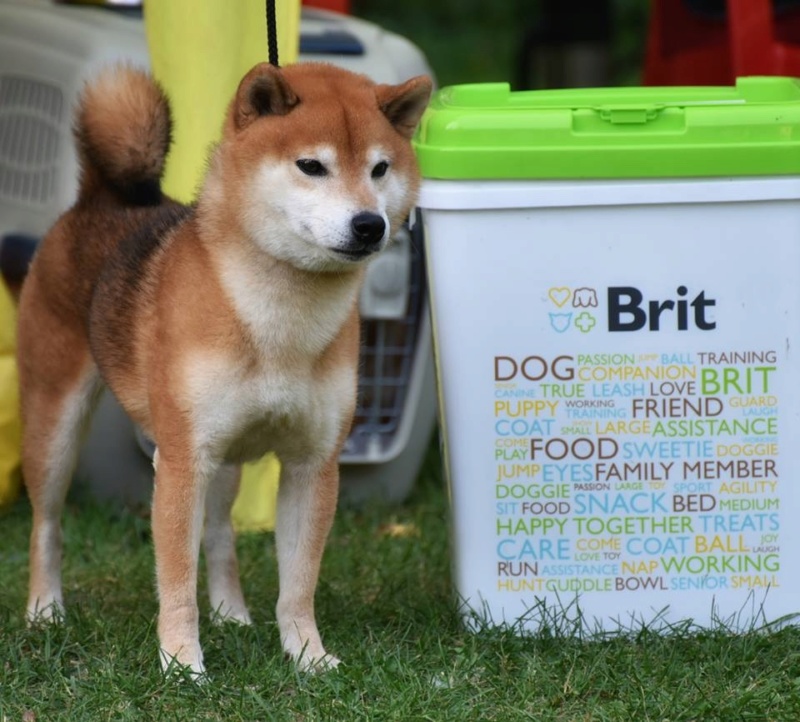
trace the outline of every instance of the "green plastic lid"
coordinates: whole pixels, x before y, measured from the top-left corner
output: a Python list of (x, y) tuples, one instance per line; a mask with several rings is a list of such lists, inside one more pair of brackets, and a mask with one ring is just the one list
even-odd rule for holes
[(432, 179), (553, 179), (783, 175), (800, 174), (800, 80), (780, 77), (747, 77), (738, 79), (735, 87), (645, 87), (511, 92), (508, 84), (475, 84), (444, 88), (434, 96), (414, 140), (423, 176)]

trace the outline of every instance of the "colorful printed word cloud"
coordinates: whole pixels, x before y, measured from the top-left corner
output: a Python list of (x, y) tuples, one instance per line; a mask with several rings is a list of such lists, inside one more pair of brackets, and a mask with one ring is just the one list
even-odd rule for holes
[[(548, 290), (548, 352), (494, 353), (485, 361), (493, 392), (485, 402), (494, 427), (485, 449), (494, 459), (495, 593), (533, 597), (547, 594), (661, 592), (666, 605), (674, 593), (749, 591), (761, 596), (783, 584), (782, 563), (790, 551), (782, 546), (781, 485), (789, 483), (782, 476), (780, 426), (782, 407), (779, 384), (782, 371), (776, 346), (721, 347), (712, 335), (694, 334), (672, 351), (653, 340), (653, 350), (624, 351), (626, 332), (664, 328), (713, 330), (716, 301), (703, 291), (678, 285), (670, 298), (648, 299), (632, 285), (607, 288), (554, 286)], [(621, 341), (606, 349), (595, 344), (591, 352), (584, 351), (592, 334), (599, 340)]]

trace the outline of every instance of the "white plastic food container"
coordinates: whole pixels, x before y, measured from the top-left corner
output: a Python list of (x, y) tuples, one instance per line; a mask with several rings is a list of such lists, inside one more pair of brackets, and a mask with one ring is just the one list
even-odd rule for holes
[(563, 611), (594, 631), (691, 621), (703, 627), (720, 622), (739, 630), (800, 612), (800, 356), (800, 80), (748, 77), (732, 88), (674, 88), (510, 93), (506, 85), (448, 88), (437, 96), (416, 139), (424, 180), (420, 203), (425, 225), (445, 447), (452, 502), (456, 590), (470, 618), (534, 629)]

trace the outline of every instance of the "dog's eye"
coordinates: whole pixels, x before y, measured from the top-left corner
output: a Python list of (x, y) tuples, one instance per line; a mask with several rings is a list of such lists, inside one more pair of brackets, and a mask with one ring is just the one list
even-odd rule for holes
[(375, 165), (371, 173), (371, 177), (375, 179), (384, 177), (390, 165), (386, 161), (382, 161)]
[(313, 159), (301, 159), (296, 161), (297, 167), (306, 175), (319, 177), (326, 176), (328, 172), (324, 165), (317, 160)]

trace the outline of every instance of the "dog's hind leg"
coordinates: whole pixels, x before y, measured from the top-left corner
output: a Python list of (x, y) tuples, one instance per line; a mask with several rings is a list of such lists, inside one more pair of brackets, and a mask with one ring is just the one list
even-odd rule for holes
[(231, 510), (239, 487), (240, 467), (227, 464), (223, 464), (210, 484), (206, 495), (206, 515), (203, 545), (206, 559), (209, 597), (214, 621), (234, 621), (244, 624), (251, 624), (251, 618), (243, 597), (239, 576), (235, 544), (235, 536), (231, 519)]
[(284, 651), (296, 661), (300, 669), (313, 671), (336, 667), (340, 661), (325, 651), (316, 623), (314, 607), (314, 597), (324, 548), (334, 517), (338, 496), (339, 474), (337, 454), (321, 467), (281, 459), (282, 468), (278, 499), (276, 527), (276, 542), (279, 568), (280, 588), (277, 609), (277, 619)]
[[(58, 335), (46, 340), (58, 342), (44, 353), (41, 349), (31, 349), (30, 330), (20, 333), (20, 369), (22, 385), (21, 403), (24, 428), (22, 456), (23, 474), (33, 512), (33, 523), (30, 545), (30, 576), (27, 615), (30, 620), (48, 620), (58, 617), (63, 609), (61, 578), (62, 539), (61, 530), (61, 514), (65, 498), (76, 462), (78, 450), (86, 423), (102, 385), (85, 340), (64, 330), (47, 329), (47, 323), (37, 326), (35, 333), (45, 338), (50, 330)], [(53, 347), (69, 353), (53, 354)]]

